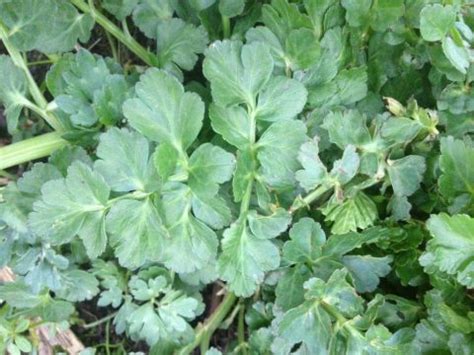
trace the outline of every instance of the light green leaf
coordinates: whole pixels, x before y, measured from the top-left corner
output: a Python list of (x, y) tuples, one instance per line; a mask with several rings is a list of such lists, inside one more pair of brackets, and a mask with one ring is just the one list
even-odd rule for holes
[(67, 178), (49, 181), (42, 188), (42, 199), (34, 204), (34, 210), (29, 217), (30, 226), (37, 234), (54, 244), (60, 244), (69, 243), (77, 234), (83, 240), (89, 257), (94, 258), (101, 254), (105, 249), (107, 238), (105, 231), (105, 212), (110, 190), (102, 176), (95, 172), (82, 162), (75, 162), (68, 168)]
[(175, 78), (166, 72), (155, 68), (150, 68), (141, 77), (135, 88), (136, 90), (137, 98), (126, 100), (123, 107), (124, 113), (131, 126), (153, 141), (170, 144), (180, 151), (187, 149), (196, 138), (202, 126), (202, 121), (204, 113), (204, 105), (198, 94), (185, 92), (181, 83)]
[(256, 97), (268, 81), (273, 70), (273, 61), (268, 48), (263, 44), (259, 42), (244, 45), (239, 41), (232, 41), (226, 40), (213, 42), (205, 53), (205, 59), (203, 65), (203, 70), (204, 74), (211, 84), (212, 95), (216, 104), (223, 107), (244, 103), (253, 107), (255, 104)]
[(69, 270), (63, 274), (63, 278), (62, 282), (64, 286), (57, 294), (60, 297), (69, 301), (74, 302), (81, 302), (86, 300), (90, 300), (99, 293), (98, 282), (96, 278), (92, 274), (82, 270)]
[(250, 230), (257, 238), (262, 239), (270, 239), (274, 238), (278, 236), (286, 230), (291, 220), (291, 216), (286, 210), (282, 208), (278, 208), (271, 214), (267, 216), (257, 214), (257, 211), (250, 211), (247, 218)]
[(241, 201), (244, 194), (253, 180), (256, 168), (256, 162), (251, 151), (247, 150), (238, 151), (236, 167), (232, 184), (233, 189), (234, 199), (237, 202)]
[[(305, 297), (306, 301), (298, 307), (291, 309), (285, 313), (278, 327), (278, 336), (284, 340), (288, 349), (301, 342), (310, 354), (328, 354), (329, 342), (336, 329), (333, 329), (332, 318), (335, 315), (346, 317), (353, 317), (362, 312), (363, 308), (363, 300), (356, 293), (350, 284), (346, 281), (347, 271), (337, 270), (332, 274), (327, 283), (322, 280), (314, 277), (305, 283), (306, 293)], [(278, 343), (274, 343), (272, 348), (275, 352)]]
[(410, 196), (419, 189), (426, 167), (425, 160), (423, 157), (415, 155), (410, 155), (400, 159), (388, 162), (388, 167), (387, 169), (394, 192), (398, 196)]
[(346, 12), (346, 19), (350, 26), (354, 27), (358, 27), (370, 22), (370, 11), (372, 3), (372, 0), (342, 0), (341, 3), (344, 8), (345, 8)]
[(231, 18), (239, 15), (243, 12), (245, 5), (245, 0), (219, 0), (219, 12), (224, 16), (229, 17)]
[(247, 43), (260, 42), (264, 43), (269, 49), (274, 61), (275, 68), (286, 68), (285, 57), (285, 51), (276, 35), (268, 28), (263, 26), (258, 26), (252, 28), (247, 31), (245, 35)]
[(92, 160), (87, 153), (82, 147), (78, 146), (71, 146), (69, 145), (53, 152), (48, 161), (53, 165), (60, 171), (63, 176), (67, 175), (67, 170), (70, 165), (75, 161), (79, 161), (83, 162), (86, 166), (92, 166)]
[(335, 161), (332, 169), (330, 173), (330, 176), (335, 179), (341, 184), (345, 184), (349, 182), (357, 174), (360, 164), (360, 160), (359, 156), (356, 152), (355, 147), (349, 144), (344, 150), (343, 155), (341, 159)]
[(159, 23), (157, 27), (157, 48), (159, 61), (164, 68), (173, 63), (185, 70), (191, 70), (197, 62), (198, 58), (197, 54), (203, 53), (208, 41), (207, 33), (203, 27), (195, 27), (194, 25), (187, 23), (180, 19), (174, 18), (168, 21)]
[(470, 65), (470, 60), (471, 62), (469, 51), (464, 47), (459, 46), (455, 43), (451, 37), (445, 37), (442, 41), (443, 52), (446, 56), (451, 64), (460, 72), (465, 75)]
[(428, 243), (426, 251), (420, 258), (420, 263), (428, 273), (445, 272), (451, 275), (455, 275), (458, 281), (463, 285), (469, 288), (474, 287), (474, 219), (466, 215), (460, 215), (450, 216), (446, 214), (440, 214), (431, 216), (427, 223), (428, 229), (433, 237)]
[(17, 0), (13, 1), (2, 1), (0, 4), (0, 12), (2, 15), (2, 21), (8, 29), (10, 39), (17, 48), (22, 51), (38, 50), (44, 53), (49, 53), (65, 52), (73, 49), (79, 39), (82, 42), (87, 42), (89, 38), (94, 22), (90, 15), (79, 13), (73, 5), (68, 2), (57, 0), (46, 0), (39, 2), (35, 0)]
[(304, 302), (304, 291), (303, 284), (312, 276), (310, 271), (305, 265), (297, 265), (287, 270), (279, 280), (276, 286), (275, 291), (276, 298), (275, 303), (285, 311), (300, 305), (300, 304)]
[(114, 15), (117, 19), (121, 21), (131, 14), (133, 10), (137, 5), (140, 0), (102, 0), (101, 4), (107, 11)]
[(110, 242), (121, 265), (128, 268), (133, 269), (138, 268), (148, 261), (156, 262), (161, 260), (163, 252), (163, 240), (165, 233), (161, 220), (155, 205), (151, 198), (147, 198), (143, 201), (131, 200), (125, 199), (114, 204), (107, 216), (106, 222), (107, 230), (110, 234)]
[[(50, 77), (48, 81), (48, 86), (56, 97), (55, 102), (61, 111), (69, 115), (72, 122), (76, 125), (90, 126), (97, 122), (98, 117), (92, 106), (95, 95), (101, 91), (111, 75), (110, 70), (105, 60), (100, 57), (95, 57), (92, 53), (82, 48), (75, 56), (65, 56), (59, 67), (62, 70), (60, 74), (60, 79), (54, 80)], [(62, 83), (59, 86), (58, 82)]]
[(393, 259), (391, 256), (379, 257), (375, 257), (368, 255), (347, 255), (342, 258), (342, 262), (350, 272), (354, 280), (356, 290), (360, 293), (369, 292), (374, 292), (380, 281), (380, 278), (386, 276), (391, 270), (390, 264)]
[(377, 217), (377, 209), (375, 204), (367, 195), (360, 191), (356, 196), (349, 198), (341, 203), (333, 200), (329, 201), (327, 205), (323, 210), (324, 215), (327, 216), (325, 220), (334, 222), (331, 231), (335, 234), (342, 234), (359, 229), (364, 229), (372, 225)]
[(187, 186), (179, 183), (168, 183), (163, 189), (162, 203), (165, 208), (165, 224), (167, 232), (164, 242), (164, 264), (173, 271), (180, 273), (188, 273), (196, 271), (209, 264), (216, 256), (218, 243), (216, 235), (213, 230), (208, 227), (193, 216), (190, 212), (192, 205), (192, 192)]
[(466, 194), (472, 199), (474, 192), (474, 148), (460, 140), (456, 140), (452, 137), (441, 138), (441, 145), (440, 168), (442, 173), (438, 181), (440, 192), (447, 198), (451, 200), (461, 195)]
[(295, 181), (294, 175), (299, 166), (296, 159), (299, 148), (307, 139), (306, 134), (306, 126), (300, 121), (286, 120), (273, 123), (263, 134), (257, 143), (258, 151), (257, 156), (261, 166), (261, 172), (264, 179), (267, 184), (274, 188), (283, 188), (294, 185)]
[(222, 247), (222, 252), (218, 260), (218, 271), (221, 278), (229, 283), (229, 287), (236, 295), (246, 297), (251, 296), (256, 290), (258, 285), (262, 282), (266, 272), (273, 270), (279, 266), (280, 258), (278, 249), (270, 240), (260, 239), (253, 235), (248, 228), (245, 219), (239, 219), (228, 228), (223, 234)]
[(367, 229), (360, 233), (351, 232), (346, 234), (340, 234), (331, 236), (327, 241), (323, 248), (323, 256), (332, 255), (341, 257), (351, 251), (360, 247), (365, 244), (369, 244), (390, 236), (392, 232), (391, 230), (378, 227), (374, 227)]
[(232, 213), (225, 199), (224, 199), (217, 195), (212, 197), (200, 194), (201, 195), (193, 195), (192, 200), (192, 209), (193, 213), (197, 218), (205, 223), (214, 229), (221, 229), (224, 227), (229, 225), (232, 220)]
[(132, 96), (129, 84), (123, 75), (114, 74), (107, 77), (102, 88), (94, 93), (94, 100), (92, 107), (99, 121), (106, 126), (111, 126), (116, 124), (123, 119), (122, 105), (125, 100)]
[(317, 137), (303, 144), (300, 149), (298, 155), (298, 160), (301, 164), (303, 168), (302, 170), (298, 170), (295, 175), (297, 180), (304, 189), (308, 192), (325, 182), (328, 175), (327, 169), (321, 161), (319, 157), (319, 147), (318, 145), (319, 141)]
[(179, 157), (179, 152), (170, 144), (166, 143), (162, 143), (155, 149), (154, 159), (154, 163), (157, 170), (164, 183), (165, 183), (168, 179), (175, 171)]
[(134, 310), (128, 317), (128, 321), (131, 333), (137, 334), (140, 338), (145, 340), (150, 346), (153, 345), (159, 341), (161, 333), (160, 330), (164, 330), (166, 326), (155, 311), (151, 303), (147, 303)]
[(0, 102), (5, 106), (5, 114), (7, 118), (8, 130), (11, 133), (17, 130), (18, 121), (23, 104), (26, 100), (27, 88), (27, 83), (26, 78), (22, 70), (14, 65), (13, 61), (8, 56), (0, 55), (0, 76), (2, 79), (0, 83)]
[(439, 41), (443, 39), (448, 32), (454, 25), (456, 18), (456, 12), (452, 5), (443, 6), (439, 4), (426, 5), (421, 11), (420, 16), (420, 31), (424, 40), (429, 41)]
[(232, 154), (217, 146), (214, 146), (208, 142), (200, 146), (194, 151), (189, 160), (188, 170), (189, 176), (188, 182), (189, 186), (194, 193), (199, 195), (202, 194), (210, 196), (214, 196), (218, 191), (219, 184), (229, 181), (231, 179), (235, 165), (235, 158)]
[(158, 24), (169, 21), (172, 17), (174, 12), (174, 5), (172, 1), (168, 0), (139, 0), (139, 5), (133, 10), (133, 21), (138, 28), (149, 38), (156, 38), (157, 34), (157, 28)]
[(112, 128), (100, 136), (100, 141), (96, 151), (99, 158), (94, 165), (94, 169), (102, 175), (112, 190), (120, 192), (125, 192), (137, 190), (149, 192), (155, 190), (158, 186), (158, 181), (153, 164), (150, 160), (150, 144), (144, 137), (137, 133), (124, 129)]
[(314, 34), (313, 29), (303, 28), (291, 30), (285, 42), (285, 48), (286, 56), (285, 60), (287, 64), (293, 71), (306, 69), (313, 65), (320, 55), (321, 51), (320, 44)]
[(350, 110), (342, 112), (332, 112), (325, 117), (323, 127), (328, 131), (331, 142), (335, 144), (340, 148), (343, 149), (350, 144), (359, 147), (370, 143), (372, 139), (366, 123), (366, 116), (355, 110)]
[(244, 150), (249, 144), (251, 139), (250, 132), (250, 125), (251, 121), (247, 112), (241, 106), (236, 106), (225, 108), (212, 104), (210, 105), (209, 114), (211, 120), (212, 128), (224, 138), (224, 140), (241, 150)]
[(283, 256), (285, 260), (293, 264), (300, 263), (312, 262), (322, 255), (322, 247), (326, 241), (326, 236), (319, 223), (314, 222), (311, 218), (306, 217), (301, 219), (296, 223), (293, 226), (290, 231), (290, 240), (285, 243), (283, 247)]
[(291, 79), (281, 76), (276, 76), (271, 78), (266, 86), (262, 91), (258, 97), (258, 101), (255, 115), (257, 119), (272, 122), (295, 118), (302, 110), (306, 102), (307, 92), (303, 84), (293, 79)]

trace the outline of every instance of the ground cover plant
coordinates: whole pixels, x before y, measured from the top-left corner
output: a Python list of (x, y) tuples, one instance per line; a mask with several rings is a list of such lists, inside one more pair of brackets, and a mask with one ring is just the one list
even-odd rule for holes
[(86, 346), (82, 354), (119, 354), (138, 352), (157, 354), (474, 354), (474, 145), (471, 138), (474, 128), (473, 55), (474, 4), (469, 0), (275, 0), (269, 1), (237, 0), (0, 0), (0, 94), (2, 131), (0, 153), (0, 267), (11, 267), (17, 279), (0, 285), (0, 353), (37, 353), (40, 341), (35, 332), (36, 327), (71, 328)]

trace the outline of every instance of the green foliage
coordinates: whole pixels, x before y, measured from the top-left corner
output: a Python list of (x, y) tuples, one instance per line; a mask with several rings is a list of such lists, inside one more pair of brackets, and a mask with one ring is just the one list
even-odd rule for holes
[[(9, 163), (0, 173), (0, 267), (11, 267), (17, 279), (0, 284), (0, 352), (14, 354), (38, 352), (37, 326), (45, 324), (53, 329), (75, 326), (88, 348), (83, 353), (131, 353), (146, 348), (150, 354), (189, 354), (199, 347), (202, 354), (470, 354), (474, 352), (473, 300), (474, 276), (474, 125), (473, 74), (474, 12), (470, 1), (338, 0), (265, 1), (175, 0), (0, 0), (0, 37), (7, 54), (0, 56), (0, 97), (7, 130), (2, 130), (1, 142), (18, 142), (54, 129), (63, 146), (48, 158), (35, 154), (37, 146), (22, 150), (15, 144), (0, 148), (0, 159), (24, 164), (17, 170)], [(89, 313), (105, 315), (90, 323)], [(25, 164), (31, 156), (44, 160)]]

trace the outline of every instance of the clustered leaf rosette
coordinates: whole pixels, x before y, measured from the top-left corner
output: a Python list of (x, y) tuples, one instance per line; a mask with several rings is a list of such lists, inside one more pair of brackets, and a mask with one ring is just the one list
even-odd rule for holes
[[(116, 334), (127, 336), (121, 347), (142, 341), (156, 354), (191, 353), (198, 345), (205, 354), (221, 353), (209, 345), (218, 326), (236, 328), (237, 337), (221, 348), (225, 353), (278, 354), (473, 354), (474, 334), (471, 290), (474, 286), (474, 146), (472, 142), (472, 54), (474, 10), (468, 2), (414, 1), (305, 0), (237, 1), (106, 0), (85, 2), (81, 0), (0, 0), (0, 36), (9, 55), (0, 55), (0, 101), (4, 107), (8, 131), (17, 139), (46, 130), (42, 119), (60, 133), (65, 145), (0, 189), (0, 266), (10, 266), (18, 276), (15, 282), (0, 284), (0, 349), (13, 354), (32, 351), (36, 343), (26, 335), (36, 317), (49, 324), (73, 325), (85, 301), (101, 306)], [(30, 51), (41, 52), (51, 64), (42, 84), (36, 84), (29, 70)], [(87, 45), (95, 24), (104, 28), (113, 59)], [(227, 293), (220, 305), (214, 305), (220, 293)], [(135, 65), (135, 58), (150, 66)]]

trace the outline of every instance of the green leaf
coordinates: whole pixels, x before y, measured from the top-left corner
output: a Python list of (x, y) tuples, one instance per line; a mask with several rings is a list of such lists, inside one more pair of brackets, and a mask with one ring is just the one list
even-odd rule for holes
[[(166, 280), (162, 275), (150, 280), (147, 282), (135, 276), (128, 285), (132, 288), (133, 295), (136, 300), (145, 301), (150, 300), (150, 301), (134, 309), (129, 314), (126, 320), (128, 324), (130, 333), (138, 338), (143, 339), (151, 346), (159, 342), (164, 342), (178, 339), (188, 333), (192, 333), (192, 329), (187, 321), (196, 317), (199, 313), (199, 302), (195, 299), (170, 288), (167, 284)], [(161, 298), (155, 305), (154, 299)]]
[(307, 139), (306, 134), (306, 126), (300, 121), (286, 120), (273, 123), (263, 134), (257, 143), (258, 151), (257, 156), (261, 166), (261, 173), (266, 183), (274, 188), (283, 188), (294, 185), (295, 181), (294, 175), (299, 166), (296, 159), (299, 148)]
[(290, 231), (290, 240), (285, 243), (283, 247), (283, 256), (285, 260), (293, 264), (300, 263), (312, 262), (322, 255), (322, 247), (326, 242), (326, 236), (320, 225), (320, 224), (309, 218), (306, 217), (301, 219), (296, 223), (293, 226)]
[(10, 306), (22, 309), (23, 308), (33, 308), (41, 304), (41, 300), (39, 296), (32, 293), (27, 285), (21, 282), (17, 281), (18, 282), (10, 282), (0, 285), (0, 299), (6, 301)]
[(0, 3), (0, 13), (2, 13), (2, 21), (7, 27), (10, 33), (9, 38), (19, 50), (24, 51), (37, 50), (47, 54), (60, 52), (64, 52), (72, 50), (78, 41), (87, 42), (89, 38), (94, 22), (90, 15), (79, 13), (73, 5), (68, 2), (57, 0), (45, 0), (40, 2), (33, 0), (17, 0), (13, 2), (8, 1)]
[(49, 181), (42, 188), (42, 199), (34, 204), (34, 211), (30, 214), (29, 221), (31, 227), (38, 235), (55, 244), (69, 243), (77, 234), (83, 240), (89, 257), (94, 258), (100, 255), (105, 249), (107, 239), (105, 231), (105, 212), (110, 190), (103, 177), (81, 162), (75, 162), (69, 167), (67, 178)]
[(291, 79), (281, 76), (276, 76), (271, 78), (258, 97), (258, 101), (255, 115), (257, 119), (272, 122), (295, 118), (302, 110), (306, 102), (307, 92), (303, 84), (293, 79)]
[(418, 190), (422, 181), (426, 166), (424, 157), (414, 155), (410, 155), (393, 161), (388, 161), (388, 167), (387, 169), (394, 192), (399, 197), (406, 196), (410, 196)]
[(433, 237), (427, 244), (426, 252), (421, 256), (420, 261), (421, 265), (424, 266), (426, 272), (431, 273), (442, 271), (455, 276), (460, 283), (469, 288), (474, 287), (474, 219), (466, 215), (462, 215), (448, 216), (447, 214), (431, 215), (427, 223), (427, 227)]
[(442, 41), (443, 52), (449, 61), (457, 70), (463, 74), (466, 74), (468, 69), (470, 65), (470, 57), (468, 49), (465, 48), (456, 44), (451, 37), (445, 37)]
[(96, 278), (91, 274), (85, 271), (81, 270), (71, 270), (64, 273), (62, 281), (64, 286), (57, 294), (62, 298), (72, 302), (81, 302), (86, 300), (90, 300), (99, 293), (98, 282)]
[(63, 176), (67, 175), (67, 169), (72, 163), (76, 161), (80, 161), (86, 165), (92, 166), (92, 161), (88, 154), (82, 147), (76, 146), (67, 146), (53, 152), (49, 158), (49, 162), (53, 165), (60, 171)]
[(353, 277), (356, 290), (360, 293), (375, 291), (380, 281), (380, 278), (386, 276), (391, 270), (390, 263), (394, 259), (390, 256), (380, 257), (375, 257), (368, 255), (363, 256), (359, 255), (347, 255), (342, 258), (342, 261), (345, 266), (350, 272)]
[(286, 271), (280, 279), (279, 279), (275, 289), (276, 298), (275, 303), (285, 311), (298, 306), (304, 302), (304, 283), (312, 276), (310, 271), (305, 265), (297, 265)]
[(132, 127), (153, 141), (170, 144), (178, 151), (186, 150), (196, 138), (202, 126), (202, 121), (204, 113), (204, 105), (198, 94), (186, 92), (180, 82), (165, 71), (152, 68), (142, 75), (135, 87), (137, 98), (126, 100), (123, 107), (124, 114)]
[[(285, 342), (285, 346), (290, 350), (295, 344), (302, 343), (309, 353), (316, 354), (327, 353), (329, 346), (329, 342), (334, 332), (332, 322), (332, 315), (337, 314), (341, 317), (354, 317), (363, 310), (363, 301), (355, 292), (351, 285), (346, 281), (347, 271), (337, 270), (332, 274), (327, 283), (320, 279), (314, 278), (305, 283), (306, 293), (306, 301), (298, 307), (291, 309), (285, 313), (278, 327), (278, 335)], [(272, 348), (275, 352), (278, 343), (274, 343)]]
[(162, 259), (164, 238), (165, 233), (156, 207), (151, 198), (147, 198), (143, 201), (131, 200), (125, 199), (114, 204), (107, 216), (106, 224), (107, 230), (110, 234), (110, 242), (121, 265), (128, 268), (133, 269), (138, 268), (148, 261), (159, 261)]
[(250, 211), (247, 218), (250, 230), (257, 238), (262, 239), (268, 239), (275, 238), (286, 230), (291, 220), (291, 216), (286, 210), (282, 208), (278, 208), (271, 214), (267, 216), (262, 215), (258, 215), (256, 211)]
[(328, 176), (327, 170), (325, 166), (319, 158), (319, 147), (318, 145), (319, 141), (316, 136), (314, 139), (303, 144), (300, 149), (298, 155), (298, 160), (301, 164), (303, 168), (302, 170), (298, 170), (295, 175), (296, 179), (304, 189), (308, 192), (314, 189), (325, 182)]
[(233, 189), (234, 199), (237, 202), (241, 201), (250, 184), (252, 183), (255, 174), (256, 166), (256, 162), (253, 156), (253, 152), (247, 149), (238, 152), (237, 158), (236, 167), (232, 184)]
[(377, 209), (375, 204), (364, 192), (359, 192), (356, 196), (347, 199), (341, 203), (338, 202), (333, 199), (324, 207), (323, 212), (326, 217), (325, 221), (332, 221), (334, 223), (331, 229), (332, 233), (337, 234), (342, 234), (359, 229), (364, 229), (372, 225), (377, 217)]
[(441, 145), (440, 168), (442, 173), (438, 181), (440, 192), (451, 201), (455, 198), (462, 195), (467, 194), (471, 200), (474, 193), (474, 148), (460, 140), (456, 140), (452, 137), (441, 138)]
[(17, 130), (19, 116), (20, 116), (23, 105), (26, 100), (27, 88), (27, 83), (26, 78), (22, 70), (14, 65), (13, 61), (8, 56), (2, 55), (0, 57), (0, 75), (2, 78), (0, 85), (0, 102), (5, 106), (5, 114), (7, 118), (8, 130), (11, 133)]
[(133, 10), (133, 21), (138, 28), (149, 38), (156, 38), (157, 34), (157, 27), (160, 23), (169, 21), (172, 17), (174, 12), (174, 4), (169, 0), (139, 0), (139, 5)]
[(344, 8), (345, 8), (346, 12), (346, 19), (350, 26), (354, 27), (358, 27), (370, 22), (370, 12), (372, 1), (370, 0), (342, 0), (341, 3)]
[(456, 12), (452, 5), (443, 6), (439, 4), (426, 5), (421, 11), (420, 16), (420, 31), (424, 40), (429, 41), (441, 41), (452, 27), (453, 27), (456, 19)]
[(171, 175), (175, 172), (179, 157), (179, 152), (170, 144), (166, 143), (162, 143), (156, 148), (153, 160), (158, 173), (165, 183)]
[(224, 231), (222, 243), (222, 252), (218, 260), (218, 271), (221, 278), (229, 283), (229, 287), (236, 295), (246, 297), (251, 296), (256, 290), (258, 285), (262, 282), (266, 272), (273, 270), (279, 266), (280, 258), (278, 249), (270, 240), (264, 239), (260, 239), (251, 233), (244, 219), (239, 219)]
[(343, 149), (348, 145), (352, 145), (359, 147), (369, 144), (372, 140), (371, 136), (366, 124), (366, 116), (355, 110), (350, 110), (343, 112), (333, 112), (325, 117), (323, 127), (328, 131), (331, 142), (335, 144), (340, 148)]
[(150, 144), (144, 137), (137, 133), (124, 129), (112, 128), (100, 136), (100, 141), (97, 150), (97, 155), (100, 159), (94, 163), (94, 169), (102, 175), (112, 190), (120, 192), (125, 192), (138, 190), (151, 192), (156, 189), (158, 184), (153, 164), (150, 160)]
[(168, 21), (159, 23), (157, 27), (157, 48), (159, 61), (164, 68), (173, 63), (185, 70), (191, 70), (197, 62), (198, 58), (197, 54), (203, 53), (208, 41), (207, 33), (203, 27), (195, 27), (194, 25), (187, 23), (180, 19), (174, 18)]
[(211, 196), (200, 194), (198, 195), (194, 194), (192, 200), (192, 210), (194, 215), (212, 228), (217, 230), (229, 225), (232, 220), (232, 213), (225, 199), (219, 196)]
[(95, 57), (92, 53), (82, 48), (74, 57), (68, 56), (63, 59), (64, 62), (57, 68), (61, 70), (60, 79), (54, 80), (51, 76), (47, 82), (49, 88), (56, 97), (55, 102), (60, 110), (69, 115), (72, 122), (76, 125), (90, 126), (97, 122), (98, 118), (97, 114), (94, 110), (93, 105), (95, 96), (103, 89), (105, 84), (111, 76), (110, 70), (105, 60), (100, 57)]
[(360, 159), (358, 155), (354, 146), (348, 145), (344, 150), (343, 154), (341, 159), (335, 161), (332, 169), (330, 173), (331, 178), (335, 179), (341, 184), (345, 184), (352, 180), (357, 173), (359, 169), (360, 163)]
[(291, 31), (285, 41), (286, 57), (285, 56), (286, 65), (294, 71), (306, 69), (310, 67), (317, 60), (320, 55), (321, 50), (319, 42), (315, 36), (313, 30), (305, 28), (299, 28)]
[(203, 66), (203, 70), (204, 74), (211, 84), (212, 95), (216, 104), (223, 107), (244, 103), (252, 107), (255, 106), (256, 97), (268, 81), (273, 70), (273, 61), (268, 48), (261, 43), (253, 43), (244, 45), (239, 41), (226, 41), (215, 41), (206, 51)]
[(241, 150), (244, 150), (249, 144), (251, 140), (250, 129), (251, 120), (247, 112), (241, 106), (236, 106), (225, 108), (212, 104), (210, 105), (209, 114), (213, 130), (221, 135), (224, 139), (226, 141)]
[(117, 19), (121, 21), (131, 14), (133, 10), (138, 4), (139, 0), (102, 0), (101, 4), (108, 12), (114, 15)]
[(243, 12), (245, 5), (245, 0), (219, 0), (219, 12), (224, 16), (229, 17), (231, 18), (239, 15)]
[(94, 93), (94, 100), (92, 107), (100, 122), (107, 126), (111, 126), (120, 122), (123, 118), (122, 106), (123, 102), (131, 96), (131, 92), (129, 84), (123, 75), (114, 74), (107, 77), (101, 89), (95, 92)]
[(275, 69), (286, 69), (286, 64), (285, 60), (286, 58), (286, 54), (282, 44), (275, 34), (268, 28), (262, 26), (258, 26), (248, 30), (245, 35), (247, 43), (260, 42), (264, 43), (268, 47), (273, 58), (274, 62)]
[(203, 195), (214, 196), (218, 191), (219, 185), (230, 180), (234, 170), (235, 164), (235, 160), (234, 156), (223, 149), (208, 143), (205, 143), (200, 146), (194, 151), (189, 160), (188, 172), (189, 174), (188, 184), (192, 191), (198, 195), (205, 194)]
[(192, 205), (192, 192), (187, 186), (179, 183), (169, 183), (163, 188), (162, 204), (166, 207), (165, 211), (165, 224), (167, 233), (163, 243), (164, 247), (164, 264), (173, 271), (180, 273), (189, 273), (200, 269), (208, 265), (211, 260), (215, 259), (217, 251), (217, 237), (214, 231), (201, 222), (190, 213)]

